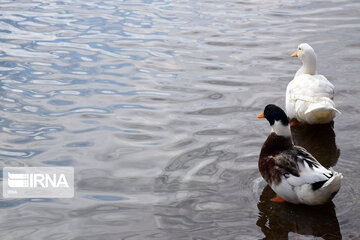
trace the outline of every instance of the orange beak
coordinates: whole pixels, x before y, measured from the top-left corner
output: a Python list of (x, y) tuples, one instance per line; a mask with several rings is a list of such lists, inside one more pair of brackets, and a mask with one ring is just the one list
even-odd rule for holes
[(256, 117), (259, 118), (265, 118), (264, 113), (264, 112), (260, 114)]
[(292, 55), (291, 53), (291, 57), (298, 57), (297, 52), (296, 50)]

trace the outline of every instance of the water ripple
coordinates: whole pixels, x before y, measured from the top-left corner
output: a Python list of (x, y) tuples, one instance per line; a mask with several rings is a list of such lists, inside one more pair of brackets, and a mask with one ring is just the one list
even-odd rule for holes
[[(0, 221), (0, 239), (224, 239), (261, 239), (265, 236), (277, 236), (286, 232), (287, 237), (301, 238), (301, 231), (294, 232), (289, 226), (307, 227), (303, 221), (321, 220), (305, 210), (271, 205), (266, 199), (273, 193), (268, 191), (257, 170), (259, 149), (269, 131), (268, 125), (255, 119), (266, 104), (273, 103), (283, 106), (286, 86), (300, 65), (299, 60), (288, 57), (300, 42), (309, 42), (318, 54), (318, 71), (328, 77), (336, 87), (336, 101), (343, 114), (337, 118), (334, 129), (322, 130), (329, 138), (320, 144), (323, 135), (312, 135), (320, 130), (307, 129), (311, 138), (302, 138), (304, 131), (294, 129), (295, 140), (318, 154), (320, 159), (344, 174), (344, 183), (333, 204), (324, 208), (332, 222), (333, 232), (345, 239), (354, 239), (358, 237), (359, 214), (357, 196), (360, 147), (356, 130), (360, 123), (356, 115), (360, 110), (357, 104), (360, 91), (358, 86), (359, 24), (359, 2), (355, 0), (327, 1), (205, 1), (149, 1), (145, 0), (123, 1), (94, 0), (88, 1), (2, 1), (0, 21), (0, 120), (1, 140), (0, 153), (2, 166), (75, 166), (76, 195), (73, 199), (43, 200), (3, 199), (0, 203), (4, 217)], [(321, 233), (330, 228), (314, 223), (314, 229)], [(318, 236), (315, 232), (304, 231), (305, 237)], [(276, 225), (276, 215), (285, 222), (282, 226)], [(295, 214), (301, 222), (293, 222)], [(329, 141), (333, 151), (327, 151)]]
[(0, 156), (6, 157), (21, 158), (28, 158), (33, 157), (33, 156), (38, 154), (42, 152), (41, 151), (21, 150), (16, 150), (4, 149), (0, 149)]

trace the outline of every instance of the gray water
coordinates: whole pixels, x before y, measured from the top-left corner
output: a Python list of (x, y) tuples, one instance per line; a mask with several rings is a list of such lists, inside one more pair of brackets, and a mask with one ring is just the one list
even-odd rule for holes
[[(75, 170), (75, 198), (68, 199), (0, 199), (0, 239), (225, 239), (360, 239), (359, 165), (360, 87), (359, 73), (360, 47), (360, 4), (358, 0), (338, 1), (166, 1), (100, 1), (96, 0), (34, 1), (1, 1), (0, 22), (0, 152), (1, 166), (72, 166)], [(273, 193), (259, 175), (257, 164), (259, 151), (270, 130), (268, 122), (255, 118), (269, 102), (284, 107), (286, 86), (300, 66), (300, 61), (289, 56), (302, 41), (312, 45), (318, 56), (318, 72), (326, 76), (336, 87), (336, 103), (342, 114), (335, 119), (334, 128), (325, 125), (293, 130), (295, 142), (308, 148), (325, 166), (332, 166), (345, 176), (340, 193), (328, 204), (317, 208), (269, 202)]]

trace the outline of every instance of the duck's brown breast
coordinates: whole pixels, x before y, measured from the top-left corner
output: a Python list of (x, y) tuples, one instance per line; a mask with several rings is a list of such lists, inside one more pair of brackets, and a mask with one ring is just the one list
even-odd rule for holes
[[(287, 173), (288, 168), (291, 163), (283, 153), (286, 152), (294, 146), (290, 137), (285, 137), (276, 135), (275, 133), (271, 133), (263, 145), (261, 150), (258, 164), (259, 170), (263, 178), (270, 184), (279, 184), (281, 180), (281, 176)], [(295, 165), (291, 167), (296, 167)]]

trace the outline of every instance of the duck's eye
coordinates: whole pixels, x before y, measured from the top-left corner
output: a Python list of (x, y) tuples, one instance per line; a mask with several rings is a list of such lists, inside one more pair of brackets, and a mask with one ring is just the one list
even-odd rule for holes
[(303, 49), (299, 48), (297, 49), (300, 51)]

